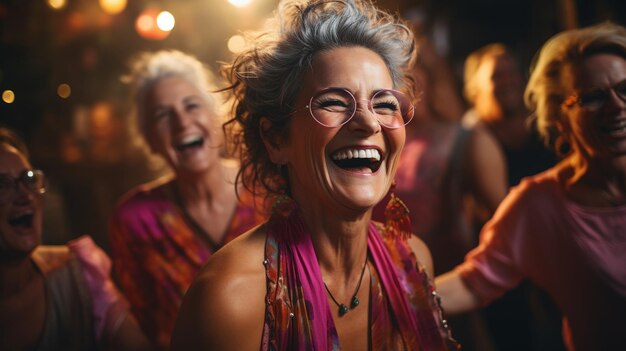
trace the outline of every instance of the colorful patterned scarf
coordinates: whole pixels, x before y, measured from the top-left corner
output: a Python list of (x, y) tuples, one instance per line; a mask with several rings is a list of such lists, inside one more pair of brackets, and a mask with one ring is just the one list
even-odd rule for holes
[[(266, 244), (265, 261), (267, 280), (266, 313), (261, 350), (340, 350), (339, 339), (327, 299), (319, 266), (310, 236), (298, 213), (297, 209), (286, 215), (274, 215), (268, 223), (268, 232)], [(433, 289), (425, 272), (417, 263), (415, 256), (404, 241), (384, 241), (373, 223), (369, 224), (368, 249), (373, 265), (370, 290), (371, 296), (370, 344), (373, 350), (447, 350), (457, 348), (443, 324), (440, 310), (434, 299)]]

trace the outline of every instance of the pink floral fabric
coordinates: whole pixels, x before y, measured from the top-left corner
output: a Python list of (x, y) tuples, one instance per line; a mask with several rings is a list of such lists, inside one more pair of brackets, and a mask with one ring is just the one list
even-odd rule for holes
[[(130, 302), (132, 311), (148, 337), (162, 349), (168, 349), (177, 314), (184, 295), (199, 270), (212, 254), (213, 250), (188, 223), (179, 207), (170, 200), (173, 181), (159, 185), (144, 185), (132, 191), (118, 206), (110, 221), (110, 240), (114, 271), (121, 287)], [(252, 195), (242, 192), (242, 198), (231, 221), (228, 231), (220, 245), (225, 244), (265, 219), (255, 210)]]
[[(310, 237), (296, 210), (287, 216), (275, 215), (268, 224), (265, 259), (268, 290), (266, 301), (266, 315), (261, 350), (337, 350), (341, 348)], [(372, 276), (370, 287), (371, 295), (371, 344), (373, 350), (447, 350), (456, 348), (442, 322), (440, 311), (435, 303), (432, 286), (424, 270), (420, 268), (410, 248), (402, 241), (384, 242), (374, 225), (370, 223), (368, 243)]]

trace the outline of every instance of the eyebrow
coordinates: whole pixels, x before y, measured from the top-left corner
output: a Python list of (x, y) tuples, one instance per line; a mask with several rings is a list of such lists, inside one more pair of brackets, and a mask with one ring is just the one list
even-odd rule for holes
[[(313, 91), (313, 95), (316, 95), (322, 92), (327, 91), (325, 92), (336, 90), (345, 90), (349, 92), (351, 94), (356, 97), (357, 94), (349, 88), (340, 86), (330, 86), (318, 90), (314, 92)], [(376, 94), (381, 91), (386, 90), (395, 90), (395, 88), (376, 88), (370, 92), (369, 98), (371, 98)]]
[(608, 87), (602, 88), (595, 86), (587, 90), (581, 90), (580, 93), (589, 93), (597, 91), (601, 91), (605, 92), (616, 87), (626, 83), (626, 78), (622, 80), (621, 81), (611, 85)]

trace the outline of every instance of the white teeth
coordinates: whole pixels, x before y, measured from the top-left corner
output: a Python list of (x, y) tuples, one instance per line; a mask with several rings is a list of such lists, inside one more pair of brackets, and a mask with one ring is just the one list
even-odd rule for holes
[(178, 141), (179, 142), (173, 145), (180, 150), (192, 145), (201, 145), (203, 141), (203, 136), (199, 135), (192, 135), (184, 137)]
[(381, 158), (379, 151), (376, 149), (352, 149), (350, 150), (343, 150), (332, 155), (332, 160), (340, 160), (358, 158), (368, 158), (368, 159), (372, 158), (379, 162)]
[(192, 135), (184, 137), (182, 140), (180, 140), (179, 144), (185, 145), (188, 144), (201, 141), (202, 140), (202, 136), (198, 135)]

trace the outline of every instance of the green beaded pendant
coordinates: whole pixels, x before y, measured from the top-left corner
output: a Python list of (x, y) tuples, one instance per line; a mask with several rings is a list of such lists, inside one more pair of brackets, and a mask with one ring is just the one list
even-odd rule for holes
[(359, 304), (360, 303), (359, 299), (355, 296), (354, 295), (351, 301), (350, 308), (352, 309), (356, 308)]
[(346, 314), (349, 310), (347, 306), (343, 304), (340, 304), (339, 307), (339, 315), (340, 317)]

